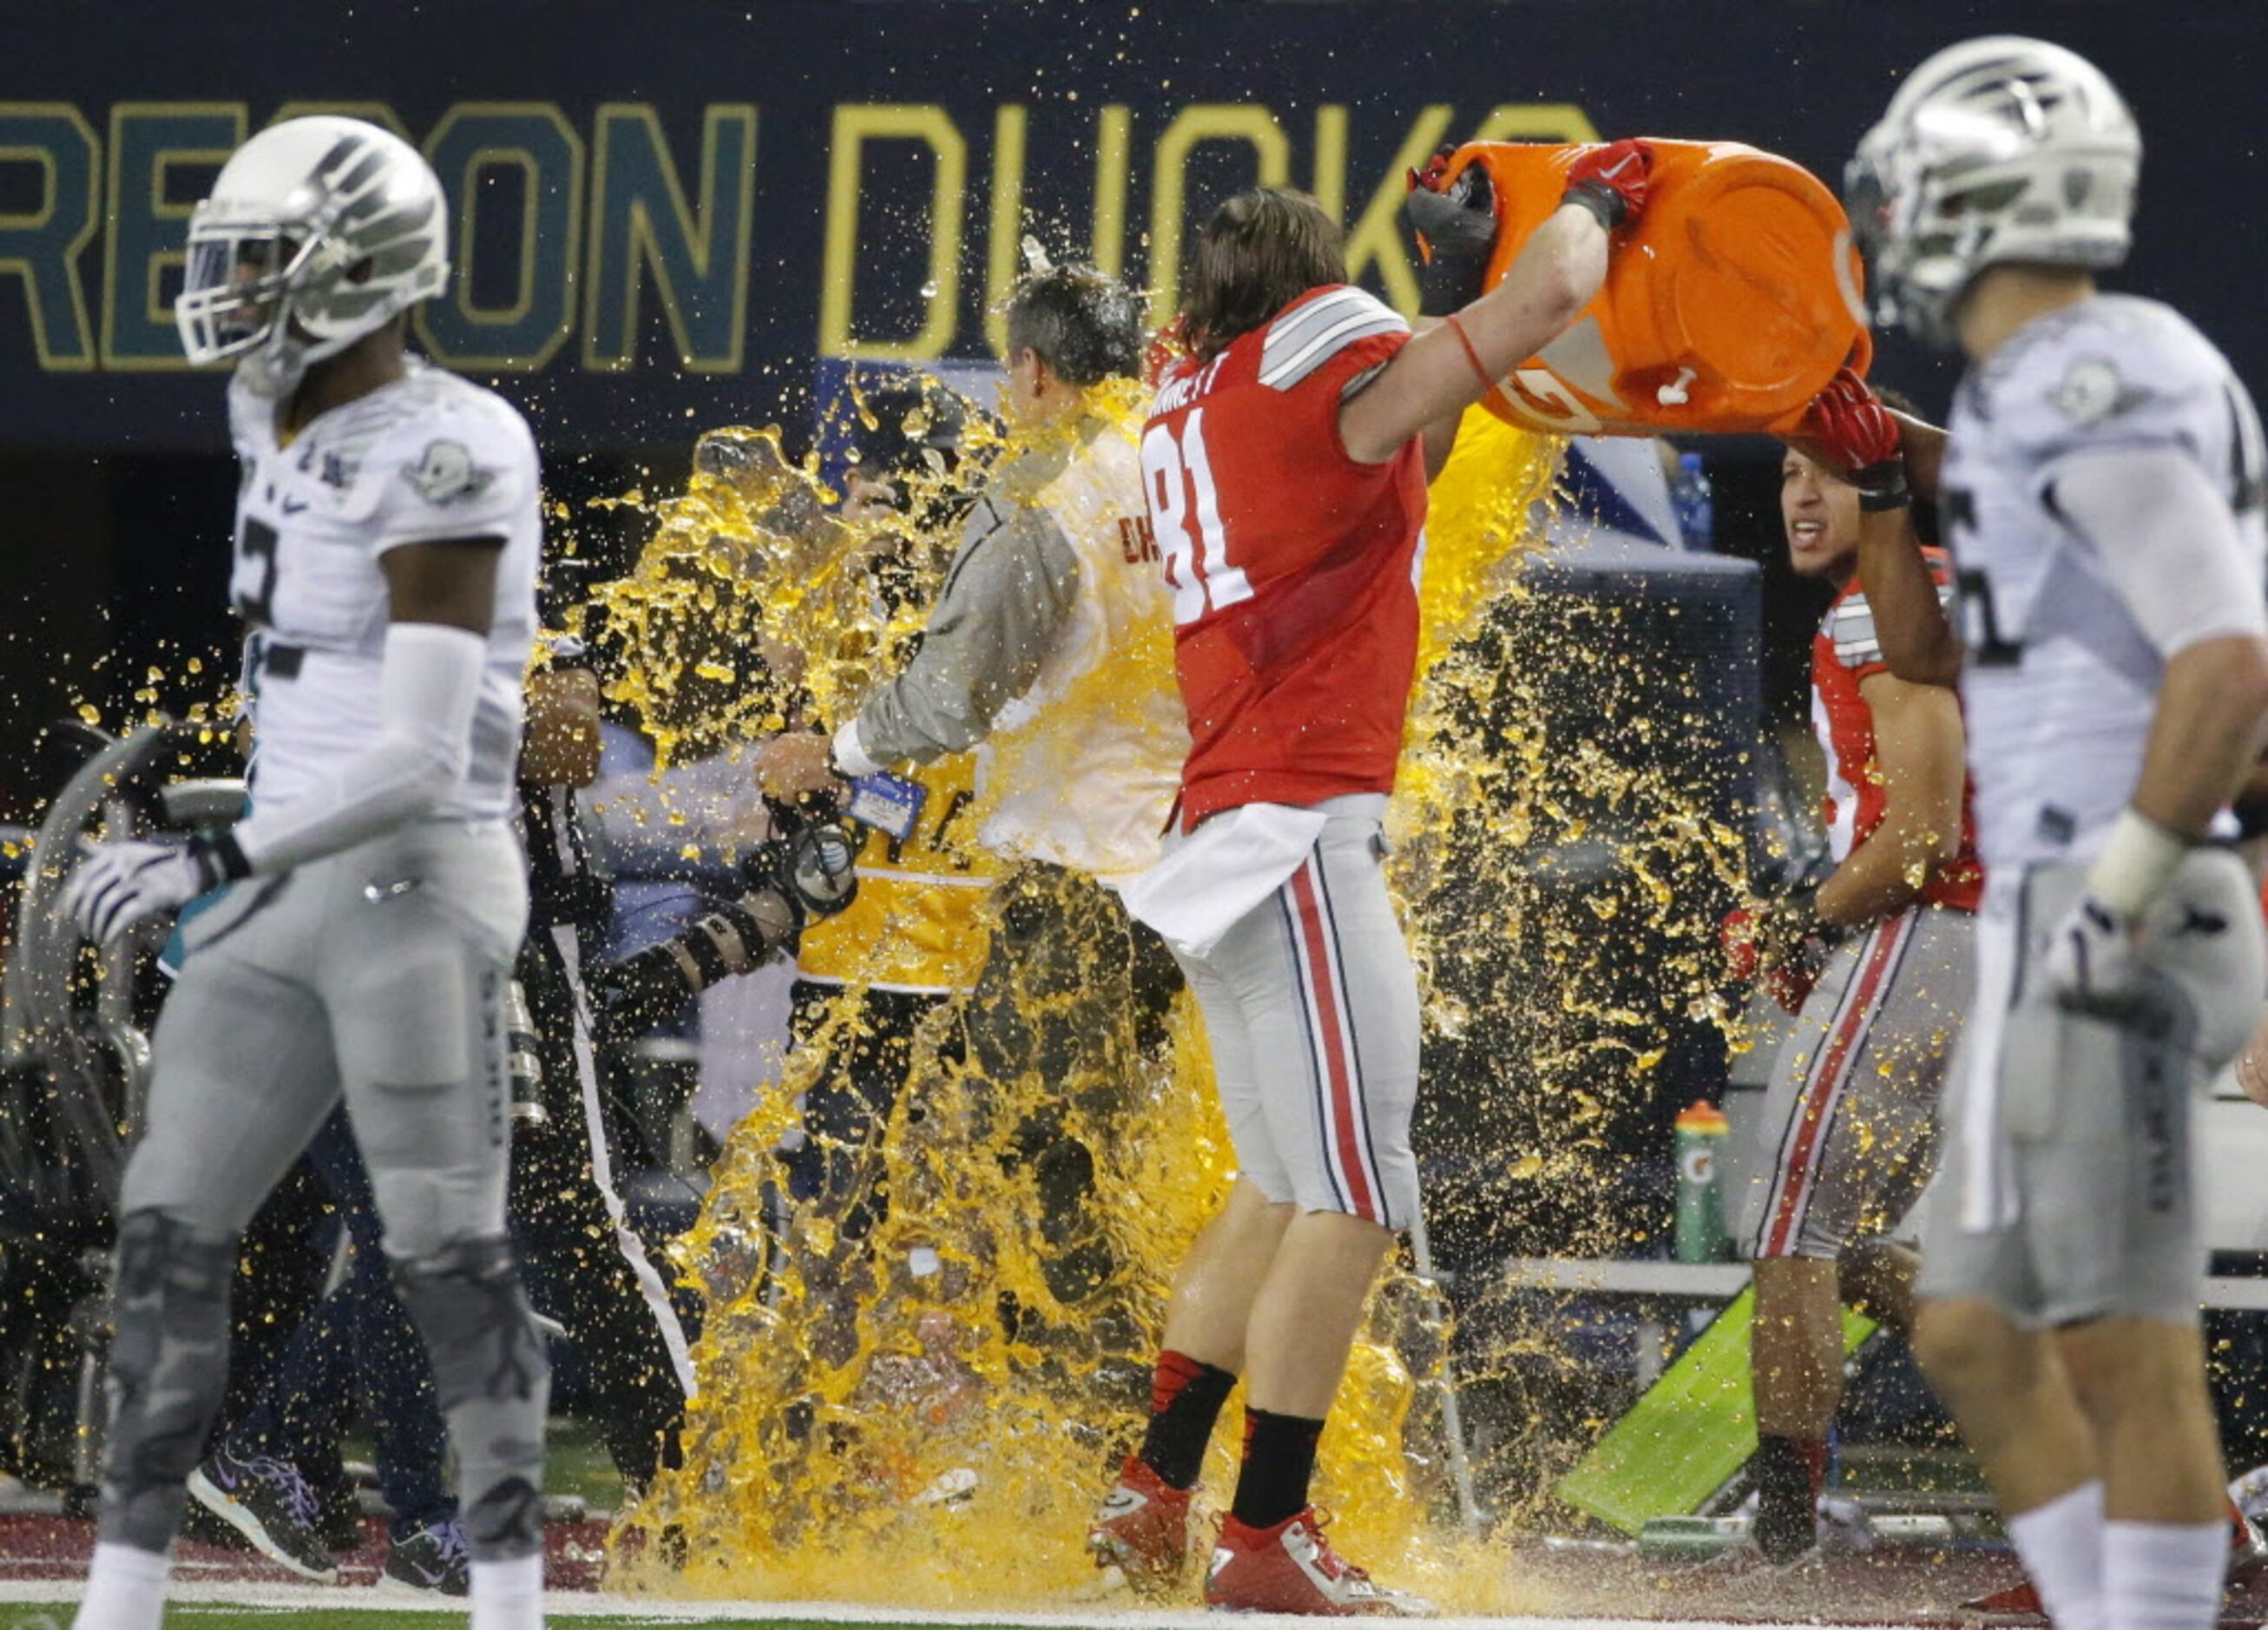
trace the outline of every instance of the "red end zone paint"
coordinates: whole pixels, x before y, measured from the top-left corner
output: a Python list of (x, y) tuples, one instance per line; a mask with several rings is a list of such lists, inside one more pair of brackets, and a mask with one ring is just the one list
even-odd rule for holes
[[(93, 1523), (89, 1519), (40, 1516), (0, 1516), (0, 1582), (78, 1582), (83, 1579), (94, 1542)], [(598, 1586), (608, 1523), (588, 1520), (546, 1523), (546, 1590), (589, 1591)], [(297, 1577), (252, 1552), (182, 1540), (175, 1547), (173, 1576), (178, 1582), (301, 1582)], [(365, 1519), (364, 1542), (358, 1552), (341, 1558), (342, 1585), (320, 1589), (348, 1591), (375, 1583), (386, 1556), (386, 1528), (379, 1519)]]

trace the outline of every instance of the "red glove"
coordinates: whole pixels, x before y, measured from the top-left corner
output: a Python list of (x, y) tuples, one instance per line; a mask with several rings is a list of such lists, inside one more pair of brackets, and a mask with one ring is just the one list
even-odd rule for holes
[(1847, 472), (1862, 494), (1862, 507), (1872, 510), (1902, 506), (1909, 501), (1902, 454), (1903, 436), (1899, 423), (1855, 371), (1845, 366), (1808, 406), (1798, 436), (1828, 462)]
[(1726, 912), (1720, 921), (1720, 940), (1726, 959), (1727, 977), (1737, 984), (1747, 985), (1754, 984), (1762, 973), (1762, 953), (1756, 939), (1756, 914), (1746, 907), (1736, 907)]
[(1405, 176), (1405, 190), (1413, 191), (1421, 188), (1437, 193), (1443, 191), (1447, 167), (1458, 150), (1455, 144), (1445, 143), (1439, 146), (1422, 170), (1413, 168), (1407, 171)]
[(1768, 994), (1788, 1013), (1799, 1013), (1823, 970), (1830, 948), (1822, 937), (1808, 925), (1808, 908), (1800, 911), (1774, 910), (1771, 905), (1732, 909), (1720, 921), (1720, 935), (1730, 979), (1745, 985), (1762, 982)]
[(1627, 139), (1584, 148), (1570, 170), (1563, 203), (1578, 204), (1592, 210), (1609, 231), (1616, 230), (1638, 218), (1645, 204), (1653, 156), (1650, 146), (1643, 141)]
[(1899, 457), (1902, 443), (1901, 426), (1861, 377), (1846, 365), (1808, 406), (1800, 433), (1842, 468), (1854, 472)]

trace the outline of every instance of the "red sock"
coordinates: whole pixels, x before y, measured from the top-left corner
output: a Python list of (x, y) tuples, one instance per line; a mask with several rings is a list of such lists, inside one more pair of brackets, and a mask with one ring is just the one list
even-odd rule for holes
[(1153, 1376), (1152, 1412), (1138, 1457), (1171, 1488), (1185, 1489), (1194, 1485), (1217, 1418), (1236, 1381), (1233, 1374), (1168, 1349), (1160, 1353)]
[(1182, 1390), (1203, 1375), (1209, 1367), (1179, 1352), (1166, 1350), (1160, 1353), (1154, 1369), (1151, 1410), (1153, 1415), (1164, 1413), (1173, 1404)]

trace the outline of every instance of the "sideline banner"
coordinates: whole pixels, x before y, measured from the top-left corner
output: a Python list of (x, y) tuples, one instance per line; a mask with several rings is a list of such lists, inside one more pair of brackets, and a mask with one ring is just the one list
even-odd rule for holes
[(1404, 170), (1446, 140), (1652, 134), (1739, 138), (1788, 154), (1831, 181), (1903, 70), (1948, 41), (1994, 28), (2040, 32), (2095, 55), (2133, 100), (2147, 140), (2140, 251), (2125, 284), (2182, 305), (2257, 382), (2268, 369), (2268, 320), (2249, 291), (2268, 247), (2268, 219), (2227, 191), (2228, 110), (2253, 105), (2268, 10), (2240, 0), (2191, 0), (2176, 32), (2143, 8), (1930, 2), (1870, 10), (1862, 32), (1842, 8), (1809, 4), (1415, 4), (756, 0), (752, 3), (497, 0), (335, 11), (260, 0), (201, 7), (122, 0), (100, 7), (18, 5), (0, 23), (0, 445), (218, 451), (210, 387), (186, 374), (169, 317), (187, 213), (232, 145), (275, 118), (330, 109), (389, 124), (431, 159), (455, 207), (457, 277), (417, 324), (423, 348), (526, 402), (550, 447), (659, 443), (731, 419), (793, 418), (814, 357), (907, 361), (989, 355), (1024, 235), (1145, 283), (1169, 310), (1187, 233), (1218, 196), (1256, 180), (1305, 187), (1347, 223), (1354, 275), (1405, 308), (1416, 293), (1394, 224)]

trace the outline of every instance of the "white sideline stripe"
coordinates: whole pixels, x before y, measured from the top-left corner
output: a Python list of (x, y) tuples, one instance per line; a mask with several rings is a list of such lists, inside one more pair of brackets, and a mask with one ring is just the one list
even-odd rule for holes
[[(1220, 1630), (1224, 1624), (1314, 1626), (1311, 1617), (1241, 1613), (1231, 1619), (1204, 1612), (947, 1612), (825, 1602), (679, 1601), (581, 1592), (546, 1592), (542, 1606), (547, 1618), (617, 1617), (664, 1625), (738, 1619), (808, 1620), (850, 1625), (990, 1626), (1028, 1626), (1032, 1630)], [(256, 1586), (179, 1582), (169, 1587), (168, 1604), (188, 1605), (232, 1605), (280, 1613), (304, 1608), (426, 1613), (461, 1611), (425, 1592), (382, 1590), (368, 1587)], [(1754, 1624), (1693, 1620), (1467, 1617), (1424, 1620), (1439, 1630), (1756, 1630)], [(0, 1582), (0, 1604), (76, 1603), (84, 1592), (79, 1582)]]
[[(1730, 1299), (1748, 1284), (1750, 1269), (1741, 1264), (1684, 1264), (1654, 1260), (1528, 1258), (1506, 1259), (1494, 1272), (1491, 1281), (1500, 1288), (1579, 1291), (1618, 1294)], [(2268, 1310), (2268, 1277), (2210, 1276), (2205, 1280), (2201, 1306), (2216, 1309)]]
[(613, 1228), (615, 1243), (659, 1330), (681, 1388), (688, 1403), (697, 1398), (697, 1384), (688, 1339), (669, 1294), (630, 1221), (613, 1175), (611, 1152), (600, 1099), (592, 1033), (585, 998), (577, 929), (571, 925), (557, 925), (552, 928), (553, 940), (565, 966), (574, 1009), (571, 1038), (594, 1182)]

